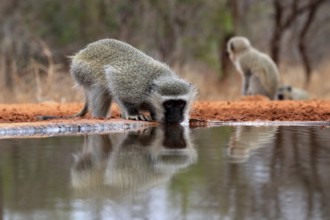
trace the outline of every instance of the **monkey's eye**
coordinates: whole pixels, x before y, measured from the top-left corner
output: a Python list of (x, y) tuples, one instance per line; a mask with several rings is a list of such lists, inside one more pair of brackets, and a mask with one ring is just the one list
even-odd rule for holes
[(185, 106), (186, 102), (182, 100), (178, 100), (177, 102), (177, 106), (181, 108), (183, 108)]
[(164, 102), (163, 106), (166, 108), (171, 108), (172, 106), (172, 102), (171, 101), (168, 101)]
[(167, 100), (169, 101), (165, 101), (163, 104), (164, 108), (170, 109), (175, 108), (179, 108), (183, 109), (185, 107), (186, 103), (184, 100)]

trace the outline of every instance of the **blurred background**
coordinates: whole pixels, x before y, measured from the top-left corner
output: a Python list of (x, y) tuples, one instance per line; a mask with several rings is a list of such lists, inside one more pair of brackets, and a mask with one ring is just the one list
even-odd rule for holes
[(240, 35), (248, 37), (256, 48), (270, 55), (279, 66), (282, 82), (308, 90), (312, 98), (329, 99), (330, 93), (330, 77), (330, 13), (330, 0), (153, 0), (39, 0), (0, 0), (0, 81), (1, 87), (0, 102), (7, 103), (56, 101), (61, 102), (83, 101), (81, 89), (75, 87), (69, 71), (69, 56), (74, 54), (91, 42), (104, 38), (115, 38), (126, 42), (155, 58), (168, 64), (176, 70), (178, 74), (190, 81), (199, 88), (199, 100), (234, 100), (240, 97), (241, 76), (235, 71), (227, 56), (225, 48), (226, 42), (231, 36)]

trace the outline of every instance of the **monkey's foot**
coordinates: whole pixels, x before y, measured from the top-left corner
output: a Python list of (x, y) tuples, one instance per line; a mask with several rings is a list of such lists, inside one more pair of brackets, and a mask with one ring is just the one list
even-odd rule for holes
[(152, 120), (150, 116), (140, 115), (130, 115), (125, 119), (131, 120), (135, 120), (148, 121), (152, 121)]

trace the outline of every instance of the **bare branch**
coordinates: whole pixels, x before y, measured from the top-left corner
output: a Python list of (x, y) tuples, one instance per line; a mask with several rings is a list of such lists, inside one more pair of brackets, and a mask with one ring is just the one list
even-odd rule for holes
[[(271, 55), (275, 63), (279, 64), (280, 46), (282, 37), (284, 32), (295, 22), (298, 17), (306, 12), (308, 12), (308, 13), (316, 8), (322, 3), (326, 1), (327, 0), (311, 0), (307, 3), (304, 5), (299, 7), (299, 0), (293, 0), (293, 1), (290, 8), (290, 13), (286, 19), (284, 19), (283, 12), (285, 8), (282, 3), (284, 1), (278, 0), (273, 0), (274, 14), (275, 12), (274, 21), (274, 30), (273, 35), (271, 39)], [(310, 23), (307, 27), (306, 33), (307, 33)], [(314, 19), (313, 17), (312, 20)]]

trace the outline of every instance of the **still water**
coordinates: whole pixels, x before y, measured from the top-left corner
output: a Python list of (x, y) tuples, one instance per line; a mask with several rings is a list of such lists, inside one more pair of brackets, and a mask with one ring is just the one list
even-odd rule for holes
[(179, 127), (161, 128), (149, 128), (145, 130), (120, 133), (82, 135), (84, 136), (11, 139), (0, 139), (0, 219), (112, 219), (116, 220), (147, 219), (157, 220), (192, 219), (201, 220), (224, 219), (305, 219), (330, 219), (330, 128), (310, 127), (244, 127), (223, 127), (191, 129)]

